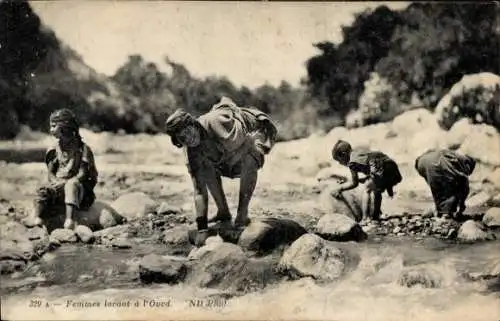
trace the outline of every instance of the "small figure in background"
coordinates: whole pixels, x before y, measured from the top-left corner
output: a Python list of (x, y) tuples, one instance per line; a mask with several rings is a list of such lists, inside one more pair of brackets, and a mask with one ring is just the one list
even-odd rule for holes
[[(340, 139), (334, 146), (332, 150), (332, 158), (344, 166), (347, 166), (351, 172), (352, 180), (341, 184), (331, 195), (337, 198), (341, 197), (342, 192), (356, 188), (361, 183), (365, 183), (365, 191), (362, 203), (363, 217), (379, 221), (381, 214), (382, 195), (385, 190), (391, 198), (394, 196), (393, 187), (402, 181), (402, 177), (396, 163), (389, 157), (381, 152), (364, 149), (353, 149), (349, 143)], [(366, 177), (360, 178), (357, 174), (363, 173)], [(373, 203), (373, 208), (370, 207)]]
[(447, 215), (457, 220), (463, 219), (463, 213), (466, 208), (465, 202), (469, 193), (469, 177), (473, 172), (477, 162), (471, 157), (446, 149), (441, 150), (431, 150), (424, 153), (415, 160), (415, 168), (419, 174), (425, 179), (431, 190), (435, 205), (435, 209), (434, 214), (439, 217)]

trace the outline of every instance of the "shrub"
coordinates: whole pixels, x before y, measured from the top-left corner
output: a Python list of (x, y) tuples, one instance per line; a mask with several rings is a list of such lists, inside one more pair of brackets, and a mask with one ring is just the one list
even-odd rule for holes
[(451, 89), (440, 101), (436, 107), (435, 113), (437, 114), (438, 122), (440, 126), (446, 129), (450, 129), (455, 122), (462, 118), (467, 118), (471, 119), (473, 123), (482, 123), (494, 126), (500, 130), (500, 77), (491, 73), (480, 73), (465, 76), (451, 88)]

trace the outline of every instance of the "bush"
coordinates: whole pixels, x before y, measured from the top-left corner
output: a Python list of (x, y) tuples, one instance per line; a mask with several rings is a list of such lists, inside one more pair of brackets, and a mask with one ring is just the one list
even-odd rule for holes
[(347, 123), (360, 122), (362, 126), (391, 120), (396, 116), (409, 109), (412, 105), (417, 106), (421, 104), (416, 98), (409, 104), (405, 104), (399, 100), (397, 92), (391, 84), (377, 73), (374, 72), (370, 74), (370, 78), (364, 83), (364, 91), (360, 97), (359, 102), (359, 110), (357, 113), (349, 115), (349, 119), (345, 119)]
[(474, 123), (484, 123), (495, 127), (500, 131), (500, 77), (492, 73), (478, 73), (480, 74), (467, 75), (454, 85), (451, 89), (439, 102), (435, 110), (440, 126), (446, 129), (450, 129), (456, 121), (462, 118), (469, 118)]

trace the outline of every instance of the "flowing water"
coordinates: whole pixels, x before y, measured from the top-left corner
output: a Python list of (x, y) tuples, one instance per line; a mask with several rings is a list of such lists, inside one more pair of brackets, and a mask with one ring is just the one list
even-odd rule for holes
[[(140, 257), (149, 253), (163, 254), (163, 247), (159, 245), (146, 245), (128, 250), (117, 250), (106, 248), (80, 246), (65, 246), (45, 256), (25, 272), (2, 277), (2, 315), (4, 319), (68, 320), (73, 319), (87, 320), (200, 319), (231, 319), (374, 320), (500, 320), (500, 280), (473, 281), (466, 275), (488, 271), (500, 260), (500, 240), (481, 244), (463, 245), (432, 239), (425, 240), (385, 238), (361, 243), (342, 243), (343, 247), (358, 253), (361, 259), (358, 266), (336, 282), (325, 284), (320, 284), (308, 278), (271, 285), (263, 290), (235, 297), (229, 297), (214, 289), (199, 289), (182, 285), (142, 285), (138, 279), (137, 265)], [(425, 268), (431, 287), (416, 286), (410, 287), (401, 285), (398, 281), (402, 272), (406, 269), (417, 266)], [(193, 307), (197, 302), (205, 302), (205, 307)]]

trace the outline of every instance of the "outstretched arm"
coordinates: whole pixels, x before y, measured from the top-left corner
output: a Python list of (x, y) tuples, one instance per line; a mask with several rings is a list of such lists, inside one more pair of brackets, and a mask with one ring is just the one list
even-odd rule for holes
[(206, 183), (204, 178), (200, 171), (195, 171), (197, 172), (192, 173), (192, 179), (194, 190), (194, 199), (196, 215), (196, 219), (198, 230), (203, 230), (208, 228), (208, 192)]
[[(346, 183), (340, 185), (339, 190), (339, 192), (341, 192), (349, 190), (356, 188), (359, 184), (360, 180), (358, 175), (357, 172), (351, 169), (350, 168), (351, 176), (351, 181), (347, 181)], [(363, 181), (367, 179), (365, 178), (364, 178)]]

